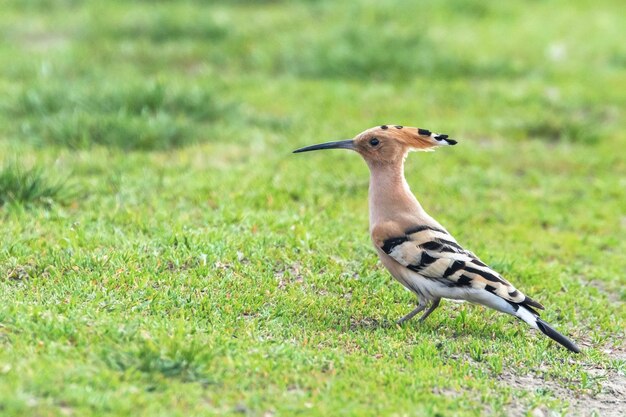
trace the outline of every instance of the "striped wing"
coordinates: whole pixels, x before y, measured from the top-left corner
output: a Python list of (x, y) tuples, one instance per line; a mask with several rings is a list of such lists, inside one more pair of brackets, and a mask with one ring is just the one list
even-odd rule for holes
[(542, 309), (542, 305), (521, 293), (511, 284), (481, 261), (472, 253), (463, 249), (449, 233), (441, 228), (423, 225), (406, 230), (404, 235), (387, 239), (383, 243), (382, 250), (402, 265), (426, 278), (442, 281), (451, 286), (465, 286), (488, 291), (512, 303)]

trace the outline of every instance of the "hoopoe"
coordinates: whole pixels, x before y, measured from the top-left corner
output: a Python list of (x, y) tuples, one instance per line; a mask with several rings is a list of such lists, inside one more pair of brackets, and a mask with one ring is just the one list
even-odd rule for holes
[(418, 321), (423, 322), (439, 305), (442, 298), (463, 300), (483, 305), (519, 318), (573, 352), (580, 352), (578, 346), (541, 319), (537, 310), (544, 308), (540, 303), (525, 295), (471, 252), (461, 247), (448, 231), (425, 211), (412, 193), (404, 176), (404, 162), (409, 150), (428, 150), (440, 146), (456, 145), (456, 141), (443, 134), (437, 134), (425, 129), (395, 125), (383, 125), (363, 131), (353, 139), (318, 144), (297, 149), (294, 153), (326, 149), (347, 149), (357, 151), (363, 158), (370, 169), (369, 202), (369, 226), (371, 238), (380, 259), (391, 275), (410, 291), (416, 294), (419, 300), (417, 307), (396, 322), (400, 325), (425, 310)]

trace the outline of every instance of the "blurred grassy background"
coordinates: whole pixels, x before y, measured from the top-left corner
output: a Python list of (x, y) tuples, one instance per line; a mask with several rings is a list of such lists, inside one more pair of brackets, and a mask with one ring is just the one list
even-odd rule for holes
[[(626, 100), (626, 48), (621, 1), (270, 1), (145, 1), (3, 0), (0, 21), (0, 411), (2, 415), (224, 415), (458, 415), (597, 412), (602, 416), (623, 412), (625, 315), (626, 145), (623, 111)], [(584, 355), (573, 357), (512, 320), (471, 306), (448, 303), (422, 326), (413, 323), (401, 329), (385, 324), (410, 310), (414, 300), (377, 263), (367, 235), (367, 169), (357, 156), (341, 152), (293, 157), (290, 150), (308, 144), (345, 138), (380, 123), (425, 127), (458, 138), (459, 146), (432, 154), (412, 154), (407, 163), (407, 179), (425, 207), (467, 246), (506, 275), (523, 290), (549, 307), (544, 316), (585, 348)]]

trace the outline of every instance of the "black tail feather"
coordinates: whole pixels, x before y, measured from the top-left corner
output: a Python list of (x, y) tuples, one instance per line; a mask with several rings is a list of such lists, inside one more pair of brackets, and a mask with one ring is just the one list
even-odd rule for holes
[[(535, 308), (537, 309), (544, 310), (545, 308), (543, 305), (526, 295), (524, 301), (520, 303), (522, 305), (528, 308), (529, 307)], [(535, 311), (533, 310), (531, 309), (531, 311)], [(534, 313), (538, 315), (536, 312)]]
[(557, 331), (544, 321), (537, 317), (537, 326), (544, 334), (574, 353), (580, 353), (580, 348), (576, 344), (566, 337)]

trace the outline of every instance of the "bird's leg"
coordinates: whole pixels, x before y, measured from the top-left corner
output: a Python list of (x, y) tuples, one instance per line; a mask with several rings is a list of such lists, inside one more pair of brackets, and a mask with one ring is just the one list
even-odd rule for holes
[(412, 311), (397, 321), (396, 324), (400, 325), (414, 317), (415, 315), (424, 310), (427, 306), (427, 302), (420, 298), (418, 306)]
[(442, 299), (438, 298), (434, 300), (430, 306), (427, 311), (425, 311), (423, 315), (420, 317), (419, 322), (423, 322), (439, 305), (441, 300)]

